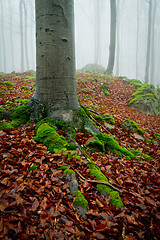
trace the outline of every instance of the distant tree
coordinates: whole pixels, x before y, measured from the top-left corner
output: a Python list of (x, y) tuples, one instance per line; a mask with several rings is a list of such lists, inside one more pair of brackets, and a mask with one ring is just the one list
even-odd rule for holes
[(20, 34), (21, 44), (20, 42), (21, 48), (21, 72), (24, 72), (24, 36), (23, 31), (24, 33), (23, 20), (23, 0), (20, 0), (19, 5), (20, 20)]
[(136, 42), (136, 79), (138, 79), (138, 73), (139, 67), (138, 60), (139, 46), (139, 30), (140, 20), (139, 22), (140, 18), (139, 5), (139, 0), (137, 0), (137, 27)]
[(153, 83), (154, 83), (155, 69), (155, 41), (156, 29), (155, 25), (156, 15), (157, 4), (157, 0), (154, 0), (153, 3), (152, 16), (151, 31), (152, 31), (151, 36), (151, 55), (150, 70), (150, 82)]
[(14, 43), (13, 38), (13, 12), (11, 2), (11, 0), (8, 0), (9, 9), (10, 23), (10, 37), (11, 51), (11, 61), (12, 67), (11, 65), (12, 69), (13, 71), (14, 69), (14, 46), (13, 41)]
[(28, 18), (27, 13), (27, 6), (25, 2), (23, 1), (24, 14), (25, 26), (24, 38), (25, 42), (24, 40), (25, 51), (26, 65), (28, 71), (29, 69), (29, 65), (28, 50), (28, 23), (27, 19), (28, 21), (27, 16)]
[(147, 45), (146, 63), (145, 72), (145, 83), (148, 84), (149, 80), (149, 74), (150, 64), (151, 48), (151, 37), (152, 29), (151, 31), (152, 23), (152, 12), (153, 2), (152, 0), (148, 0), (149, 5), (148, 14), (148, 30)]
[(117, 8), (116, 15), (117, 13), (116, 33), (116, 76), (119, 76), (120, 60), (120, 21), (121, 21), (120, 17), (120, 13), (121, 9), (120, 11), (121, 0), (117, 0), (116, 4)]
[(101, 25), (100, 26), (101, 21), (100, 23), (101, 11), (101, 1), (97, 0), (95, 0), (94, 4), (95, 8), (95, 63), (99, 64), (97, 63), (99, 63), (100, 51), (100, 31)]
[(39, 111), (39, 107), (43, 106), (48, 117), (66, 121), (72, 121), (74, 115), (80, 107), (79, 106), (76, 90), (75, 62), (74, 25), (74, 7), (73, 0), (36, 0), (36, 56), (37, 60), (36, 79), (36, 87), (35, 92), (29, 104), (34, 108), (34, 118), (37, 118)]
[(110, 8), (111, 16), (110, 33), (110, 40), (109, 55), (109, 59), (107, 69), (106, 68), (105, 74), (111, 75), (113, 74), (113, 70), (115, 58), (115, 54), (116, 38), (116, 0), (110, 0)]
[(1, 8), (1, 32), (2, 42), (3, 56), (3, 61), (4, 65), (3, 63), (4, 68), (4, 72), (6, 72), (6, 47), (5, 43), (4, 30), (4, 13), (3, 0), (0, 0)]

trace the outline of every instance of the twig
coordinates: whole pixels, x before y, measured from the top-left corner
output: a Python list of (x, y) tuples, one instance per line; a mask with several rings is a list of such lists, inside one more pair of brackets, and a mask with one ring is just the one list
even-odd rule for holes
[(102, 184), (110, 187), (116, 191), (120, 192), (121, 194), (121, 190), (115, 187), (109, 183), (105, 182), (102, 182), (97, 180), (93, 180), (85, 179), (76, 169), (75, 171), (80, 177), (83, 181), (86, 181), (93, 184), (95, 183), (96, 184)]

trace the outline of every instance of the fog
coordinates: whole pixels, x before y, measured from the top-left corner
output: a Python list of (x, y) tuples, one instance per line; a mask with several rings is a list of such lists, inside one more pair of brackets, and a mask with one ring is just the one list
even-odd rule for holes
[[(24, 0), (25, 5), (22, 5), (22, 22), (20, 22), (20, 11), (19, 6), (20, 0), (0, 0), (0, 72), (4, 72), (8, 73), (14, 71), (18, 72), (36, 69), (35, 31), (35, 8), (33, 0)], [(115, 60), (113, 72), (113, 75), (118, 76), (125, 76), (129, 78), (139, 79), (144, 81), (145, 77), (145, 73), (147, 50), (148, 22), (149, 2), (148, 0), (117, 0), (117, 31)], [(106, 69), (108, 62), (110, 42), (110, 0), (74, 0), (75, 16), (75, 39), (76, 61), (76, 69), (80, 69), (87, 64), (94, 63), (101, 65)], [(151, 60), (154, 65), (150, 71), (149, 83), (156, 85), (160, 84), (159, 75), (160, 49), (159, 45), (160, 35), (160, 1), (155, 0), (156, 6), (155, 23), (153, 27), (152, 33), (154, 37), (152, 41), (153, 51), (153, 55)], [(22, 54), (24, 51), (24, 58)]]

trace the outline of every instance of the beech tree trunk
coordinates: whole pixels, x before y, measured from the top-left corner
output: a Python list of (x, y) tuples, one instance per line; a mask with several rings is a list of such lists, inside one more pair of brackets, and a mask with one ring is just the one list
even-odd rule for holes
[(44, 106), (45, 113), (48, 117), (69, 122), (71, 122), (75, 113), (79, 110), (79, 106), (76, 89), (75, 59), (74, 29), (74, 7), (73, 0), (35, 0), (36, 6), (36, 58), (37, 62), (36, 73), (36, 87), (35, 92), (30, 102), (30, 105), (35, 106), (34, 113), (36, 118), (37, 117), (40, 106)]
[(20, 0), (19, 5), (20, 19), (20, 31), (21, 45), (21, 72), (24, 72), (24, 43), (23, 28), (23, 9), (22, 4), (23, 6), (23, 0)]
[(4, 27), (4, 11), (3, 13), (4, 10), (3, 5), (3, 1), (2, 0), (0, 1), (1, 5), (1, 30), (2, 42), (3, 56), (4, 71), (6, 74), (6, 50), (5, 39), (4, 32), (5, 34)]
[(145, 75), (145, 83), (148, 84), (149, 80), (149, 75), (150, 63), (151, 47), (151, 35), (152, 19), (152, 4), (153, 4), (152, 0), (149, 0), (149, 5), (148, 20), (148, 31), (147, 46), (147, 51), (146, 60)]
[(111, 17), (110, 34), (110, 40), (109, 55), (109, 59), (107, 68), (105, 72), (105, 74), (111, 75), (113, 74), (113, 70), (115, 57), (115, 53), (116, 37), (116, 0), (110, 0)]

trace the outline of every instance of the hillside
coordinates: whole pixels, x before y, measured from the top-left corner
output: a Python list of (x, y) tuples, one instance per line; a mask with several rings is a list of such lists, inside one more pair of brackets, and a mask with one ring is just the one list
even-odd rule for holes
[[(89, 109), (91, 113), (101, 116), (107, 114), (112, 115), (115, 122), (112, 129), (108, 128), (103, 121), (96, 120), (93, 114), (91, 119), (95, 121), (100, 132), (108, 134), (114, 138), (122, 148), (126, 148), (130, 151), (139, 151), (135, 157), (128, 159), (124, 154), (120, 155), (112, 151), (90, 153), (86, 151), (83, 155), (79, 148), (69, 153), (60, 152), (52, 154), (48, 152), (46, 147), (41, 144), (34, 141), (33, 138), (36, 134), (35, 127), (35, 123), (27, 123), (17, 128), (0, 130), (0, 239), (7, 239), (110, 239), (160, 239), (159, 214), (160, 203), (159, 192), (160, 166), (159, 162), (160, 156), (160, 116), (148, 115), (132, 109), (127, 105), (136, 89), (132, 85), (123, 83), (121, 79), (108, 76), (95, 75), (89, 74), (79, 74), (77, 77), (77, 91), (81, 104)], [(14, 74), (0, 75), (0, 88), (1, 97), (0, 101), (1, 109), (10, 111), (14, 108), (27, 102), (33, 94), (35, 86), (35, 77), (34, 73), (27, 74)], [(96, 185), (87, 180), (95, 180), (87, 166), (87, 160), (86, 154), (92, 159), (113, 186), (119, 189), (121, 199), (124, 205), (119, 209), (114, 205), (110, 205), (110, 196), (104, 196), (97, 190)], [(62, 170), (58, 170), (63, 166), (67, 166), (70, 170), (76, 170), (86, 179), (83, 179), (77, 174), (79, 189), (83, 194), (88, 202), (88, 211), (86, 214), (87, 218), (81, 217), (75, 210), (75, 199), (70, 192), (69, 186), (66, 178)], [(121, 124), (125, 119), (129, 119), (137, 123), (140, 129), (144, 132), (141, 136), (132, 132), (122, 129)], [(85, 146), (87, 140), (91, 138), (90, 134), (76, 131), (76, 140), (81, 147)], [(66, 133), (59, 129), (58, 134), (66, 137)], [(6, 120), (1, 120), (1, 123), (6, 122)]]

